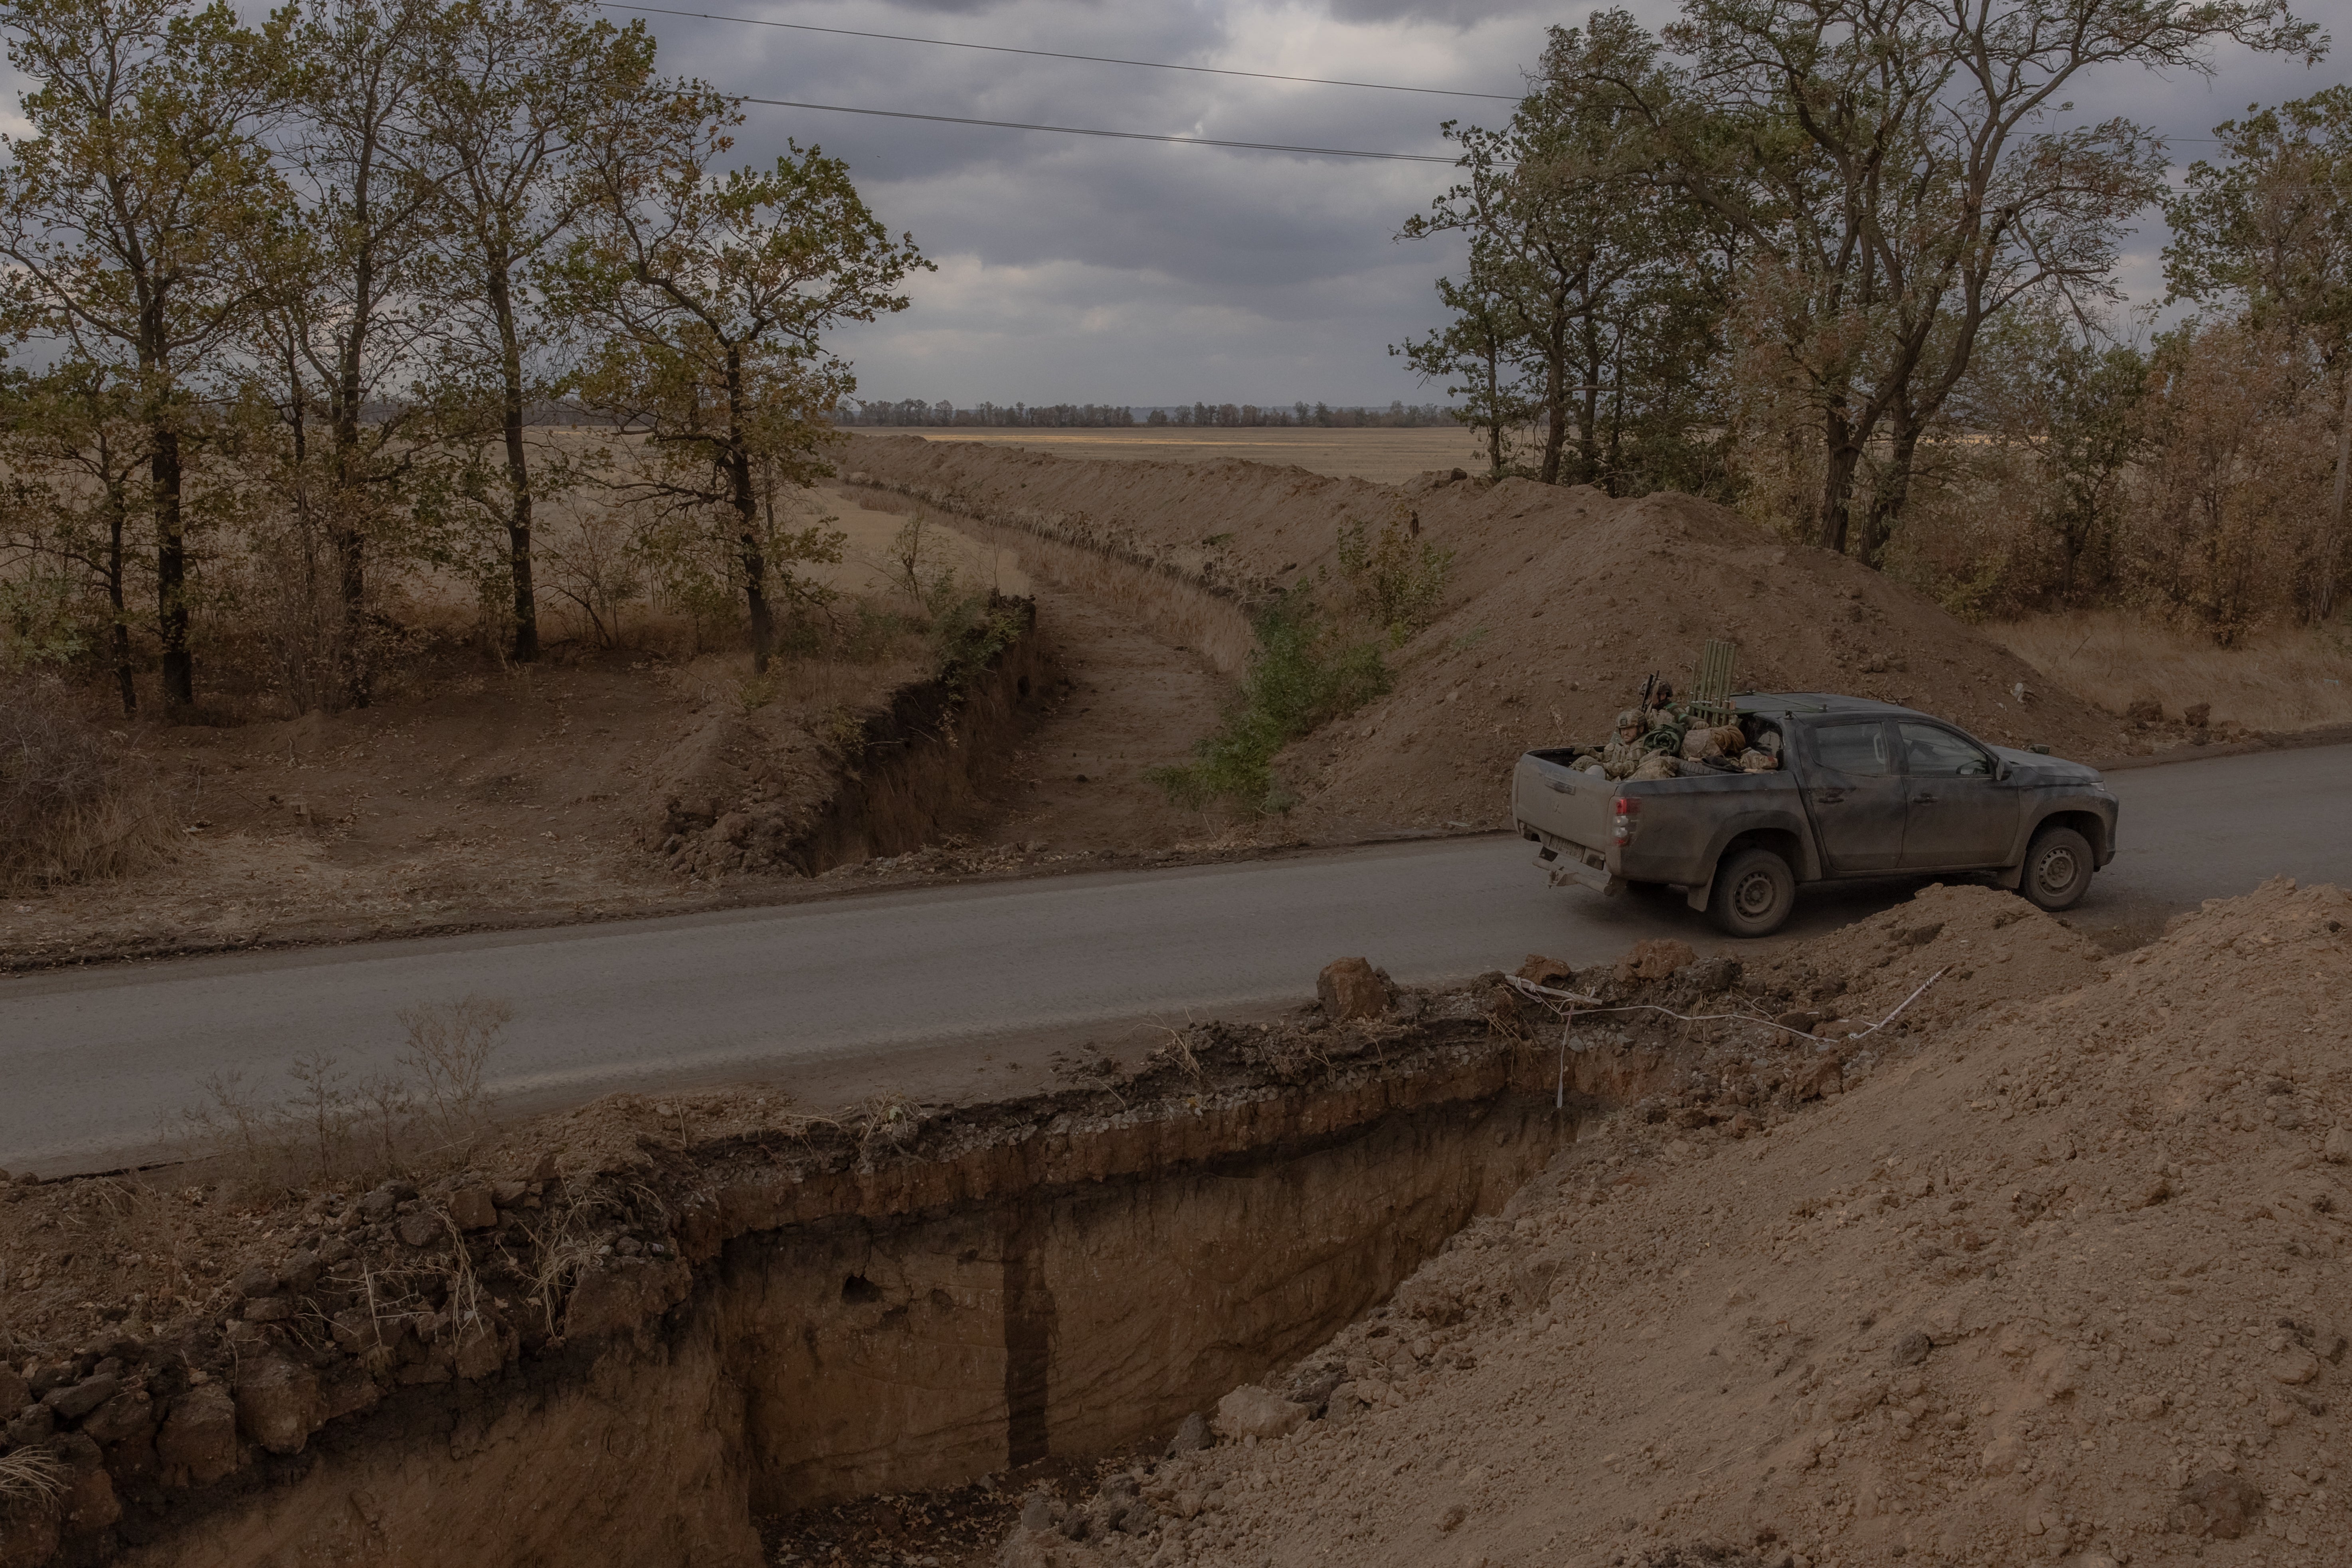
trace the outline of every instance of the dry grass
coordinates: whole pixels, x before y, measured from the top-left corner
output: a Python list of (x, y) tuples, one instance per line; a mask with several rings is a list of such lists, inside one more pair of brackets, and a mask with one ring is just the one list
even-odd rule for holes
[(0, 1510), (22, 1507), (53, 1508), (71, 1483), (71, 1472), (65, 1461), (45, 1447), (27, 1447), (0, 1454)]
[(187, 1173), (206, 1180), (230, 1179), (262, 1189), (299, 1190), (315, 1184), (398, 1176), (417, 1180), (464, 1163), (497, 1127), (487, 1073), (513, 1008), (503, 1000), (468, 996), (454, 1003), (400, 1011), (407, 1043), (392, 1073), (352, 1082), (335, 1057), (323, 1049), (302, 1053), (288, 1065), (293, 1091), (276, 1098), (233, 1072), (206, 1079), (207, 1104), (181, 1111), (178, 1125), (162, 1130), (162, 1140)]
[[(1171, 574), (1033, 532), (1003, 527), (960, 514), (952, 516), (953, 529), (1014, 555), (1023, 571), (1044, 582), (1127, 615), (1133, 623), (1179, 646), (1196, 649), (1217, 671), (1237, 680), (1245, 671), (1258, 641), (1247, 614), (1231, 601)], [(881, 489), (843, 486), (842, 489), (868, 509), (906, 513), (924, 509), (922, 503)]]
[(2167, 719), (2178, 721), (2189, 707), (2209, 703), (2212, 723), (2235, 721), (2252, 729), (2283, 731), (2352, 721), (2352, 636), (2338, 628), (2277, 629), (2251, 635), (2236, 647), (2220, 649), (2206, 636), (2120, 612), (2095, 611), (2035, 616), (1980, 629), (2057, 683), (2119, 715), (2144, 698), (2158, 700)]
[(150, 768), (119, 736), (92, 725), (78, 713), (60, 684), (18, 677), (0, 700), (0, 887), (50, 886), (115, 876), (144, 867), (168, 853), (174, 838), (171, 813)]
[[(1483, 473), (1486, 458), (1473, 433), (1459, 425), (1401, 428), (1157, 426), (1049, 429), (1030, 428), (861, 426), (848, 430), (853, 441), (913, 436), (938, 442), (1009, 446), (1094, 460), (1211, 462), (1236, 458), (1275, 465), (1295, 465), (1329, 477), (1356, 477), (1378, 483), (1399, 483), (1424, 471), (1458, 466)], [(839, 458), (845, 468), (856, 466), (854, 446)]]

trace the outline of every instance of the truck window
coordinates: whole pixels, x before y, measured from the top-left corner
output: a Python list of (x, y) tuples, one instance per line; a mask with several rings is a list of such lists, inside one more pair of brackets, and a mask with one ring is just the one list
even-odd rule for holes
[(1904, 721), (1899, 725), (1908, 772), (1913, 776), (1947, 777), (1990, 777), (1994, 772), (1991, 761), (1981, 750), (1958, 735), (1936, 726)]
[(1883, 776), (1895, 772), (1886, 740), (1886, 726), (1878, 720), (1817, 725), (1812, 731), (1813, 752), (1822, 767), (1854, 776)]

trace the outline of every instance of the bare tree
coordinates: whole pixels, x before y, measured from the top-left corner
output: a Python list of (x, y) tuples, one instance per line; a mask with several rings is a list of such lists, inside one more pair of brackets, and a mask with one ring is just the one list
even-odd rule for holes
[[(410, 465), (414, 416), (406, 383), (420, 374), (419, 349), (426, 323), (415, 301), (428, 281), (425, 267), (441, 217), (439, 184), (426, 164), (420, 118), (434, 61), (428, 33), (433, 14), (425, 0), (313, 0), (289, 38), (290, 113), (278, 144), (289, 183), (302, 202), (295, 226), (279, 247), (267, 305), (257, 326), (259, 378), (278, 407), (289, 458), (289, 493), (299, 527), (327, 535), (334, 559), (340, 623), (333, 639), (334, 688), (344, 703), (368, 705), (372, 682), (365, 630), (370, 550), (382, 519), (397, 510), (399, 482)], [(323, 451), (313, 451), (312, 424), (322, 426)]]

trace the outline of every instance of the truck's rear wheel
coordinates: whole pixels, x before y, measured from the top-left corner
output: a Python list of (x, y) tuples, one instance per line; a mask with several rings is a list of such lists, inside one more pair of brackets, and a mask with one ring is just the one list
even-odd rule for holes
[(1778, 854), (1763, 848), (1748, 848), (1728, 857), (1717, 868), (1709, 900), (1708, 916), (1717, 928), (1731, 935), (1749, 938), (1767, 936), (1783, 926), (1793, 910), (1796, 883), (1788, 863)]
[(2020, 889), (2029, 900), (2043, 910), (2056, 912), (2074, 907), (2087, 892), (2094, 868), (2093, 850), (2084, 836), (2069, 827), (2046, 827), (2032, 839), (2022, 869)]

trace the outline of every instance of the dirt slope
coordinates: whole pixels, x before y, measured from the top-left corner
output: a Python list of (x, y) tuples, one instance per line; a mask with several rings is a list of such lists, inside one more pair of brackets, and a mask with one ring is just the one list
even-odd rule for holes
[(1724, 508), (1672, 494), (1616, 501), (1593, 489), (1427, 478), (1395, 487), (1237, 460), (1192, 463), (1103, 462), (909, 437), (860, 440), (854, 452), (864, 479), (996, 522), (1095, 537), (1247, 599), (1330, 564), (1340, 526), (1415, 515), (1423, 536), (1455, 552), (1442, 615), (1394, 658), (1398, 680), (1390, 697), (1295, 746), (1284, 765), (1305, 796), (1301, 826), (1333, 837), (1392, 826), (1494, 826), (1507, 808), (1502, 791), (1512, 759), (1528, 747), (1601, 734), (1652, 669), (1685, 677), (1708, 637), (1738, 642), (1739, 683), (1754, 689), (1829, 689), (1901, 700), (1948, 718), (1996, 743), (2047, 742), (2063, 754), (2097, 755), (2123, 749), (2116, 720), (2042, 679), (2041, 675), (1925, 599), (1843, 557), (1782, 542)]
[(1160, 1468), (1149, 1490), (1179, 1521), (1151, 1542), (1069, 1545), (1056, 1533), (1015, 1534), (1007, 1563), (1588, 1564), (1971, 1564), (2339, 1563), (2352, 1559), (2345, 1487), (2347, 1158), (2352, 1148), (2352, 1077), (2336, 1016), (2352, 981), (2352, 897), (2281, 880), (2178, 921), (2167, 938), (2067, 986), (2066, 937), (2038, 914), (1994, 927), (1979, 912), (2014, 902), (1979, 889), (1930, 889), (1931, 921), (1906, 905), (1794, 957), (1821, 977), (1865, 963), (1843, 1005), (1860, 1018), (1935, 967), (1978, 977), (1976, 1006), (1871, 1070), (1852, 1062), (1822, 1110), (1711, 1123), (1727, 1104), (1697, 1094), (1659, 1123), (1628, 1112), (1566, 1152), (1540, 1179), (1297, 1370), (1286, 1392), (1327, 1399), (1325, 1418), (1276, 1443), (1228, 1444)]

